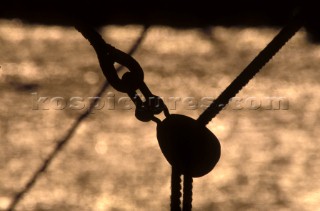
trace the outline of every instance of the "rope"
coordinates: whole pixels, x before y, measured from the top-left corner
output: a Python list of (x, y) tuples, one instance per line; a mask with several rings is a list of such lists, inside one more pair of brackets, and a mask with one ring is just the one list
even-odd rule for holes
[(171, 211), (181, 211), (180, 204), (181, 204), (180, 200), (181, 194), (181, 174), (176, 169), (172, 167), (171, 184), (171, 201), (170, 208), (171, 206)]
[[(181, 211), (181, 203), (180, 199), (182, 194), (181, 193), (181, 173), (174, 168), (172, 166), (171, 186), (171, 201), (170, 208), (171, 206), (171, 211)], [(191, 176), (187, 174), (185, 174), (183, 178), (183, 206), (182, 211), (191, 211), (192, 207), (192, 184), (193, 180)]]
[[(96, 94), (97, 98), (91, 103), (87, 111), (83, 113), (77, 118), (69, 129), (62, 138), (57, 141), (57, 144), (51, 153), (47, 157), (42, 164), (34, 173), (28, 181), (23, 189), (16, 194), (7, 209), (7, 211), (13, 211), (26, 194), (32, 189), (42, 174), (45, 172), (59, 152), (62, 151), (65, 146), (71, 139), (81, 123), (89, 116), (97, 103), (99, 98), (104, 94), (106, 90), (109, 86), (109, 82), (105, 82), (98, 92)], [(130, 55), (134, 54), (144, 39), (148, 31), (149, 26), (145, 26), (138, 38), (130, 49), (128, 53)], [(117, 70), (118, 71), (122, 70), (124, 66), (120, 66)]]
[(192, 184), (193, 180), (191, 176), (187, 174), (185, 175), (184, 176), (183, 194), (183, 211), (191, 211), (192, 207)]
[(302, 19), (300, 15), (297, 15), (290, 23), (290, 24), (283, 28), (277, 35), (254, 59), (241, 73), (220, 95), (198, 118), (199, 123), (206, 125), (227, 105), (231, 98), (235, 96), (256, 74), (260, 71), (262, 67), (268, 63), (272, 58), (286, 43), (302, 26)]

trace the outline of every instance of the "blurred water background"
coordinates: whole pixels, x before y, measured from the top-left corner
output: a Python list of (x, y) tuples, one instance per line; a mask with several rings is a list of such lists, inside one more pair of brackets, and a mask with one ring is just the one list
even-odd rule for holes
[[(319, 88), (320, 47), (307, 41), (305, 31), (301, 30), (280, 52), (238, 95), (237, 101), (219, 114), (207, 127), (221, 140), (222, 156), (217, 166), (210, 174), (194, 180), (194, 192), (193, 207), (195, 211), (225, 210), (285, 210), (314, 211), (320, 208), (320, 147), (318, 142), (320, 121)], [(34, 25), (24, 24), (17, 20), (0, 20), (0, 94), (1, 98), (0, 119), (0, 210), (6, 210), (16, 194), (24, 188), (26, 184), (81, 114), (85, 111), (105, 80), (99, 67), (95, 53), (87, 41), (72, 27)], [(81, 123), (67, 144), (16, 207), (18, 211), (41, 210), (115, 211), (120, 210), (169, 210), (169, 204), (171, 168), (163, 156), (157, 143), (155, 122), (143, 123), (135, 119), (132, 105), (118, 99), (126, 96), (109, 87), (101, 98), (99, 106)], [(151, 26), (133, 57), (140, 63), (145, 72), (145, 81), (153, 93), (165, 98), (171, 113), (178, 113), (197, 118), (211, 98), (215, 98), (278, 32), (280, 28), (228, 27), (216, 26), (182, 29), (160, 26)], [(106, 41), (124, 51), (128, 51), (140, 35), (144, 27), (140, 25), (109, 25), (99, 30)], [(69, 105), (73, 96), (84, 99), (76, 109)], [(63, 108), (54, 101), (49, 100), (59, 96), (66, 104)], [(40, 97), (48, 97), (48, 101), (39, 104)], [(277, 100), (270, 108), (270, 96)]]

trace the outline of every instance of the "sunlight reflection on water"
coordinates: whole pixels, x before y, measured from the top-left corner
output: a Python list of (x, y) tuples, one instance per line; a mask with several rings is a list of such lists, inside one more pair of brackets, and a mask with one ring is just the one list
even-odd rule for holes
[[(316, 167), (320, 164), (318, 136), (320, 106), (318, 89), (320, 76), (318, 59), (320, 50), (318, 46), (307, 42), (305, 32), (301, 31), (288, 44), (238, 96), (243, 97), (286, 97), (291, 105), (288, 110), (245, 109), (241, 110), (226, 109), (207, 126), (220, 139), (222, 147), (222, 157), (216, 168), (203, 178), (194, 179), (194, 210), (313, 210), (319, 207), (320, 173)], [(26, 182), (74, 121), (85, 110), (32, 110), (32, 92), (50, 98), (58, 96), (68, 99), (73, 96), (89, 97), (95, 94), (104, 81), (95, 54), (86, 40), (70, 27), (27, 25), (20, 22), (2, 20), (0, 27), (1, 86), (2, 106), (0, 130), (1, 142), (0, 157), (0, 209), (4, 209), (16, 192), (23, 188)], [(154, 123), (142, 123), (134, 118), (134, 110), (110, 110), (103, 108), (94, 112), (80, 126), (71, 140), (31, 191), (18, 206), (19, 210), (168, 210), (170, 187), (170, 167), (162, 155), (157, 142)], [(178, 29), (153, 25), (135, 56), (145, 71), (145, 80), (154, 94), (165, 97), (216, 97), (274, 36), (278, 29), (266, 28), (237, 28), (215, 27), (188, 29)], [(102, 27), (101, 32), (108, 42), (124, 51), (128, 50), (144, 28), (138, 25), (118, 26)], [(170, 113), (180, 113), (196, 118), (203, 111), (199, 108), (188, 109), (180, 104)], [(109, 87), (109, 90), (118, 96), (124, 96)]]

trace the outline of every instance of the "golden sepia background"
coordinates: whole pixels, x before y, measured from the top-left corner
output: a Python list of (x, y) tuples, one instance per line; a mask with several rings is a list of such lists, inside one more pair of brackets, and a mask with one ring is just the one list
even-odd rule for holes
[[(320, 46), (309, 42), (303, 28), (238, 95), (242, 99), (253, 97), (259, 100), (271, 97), (281, 97), (287, 99), (289, 107), (285, 109), (266, 109), (262, 106), (254, 109), (245, 105), (243, 109), (226, 108), (207, 127), (221, 140), (222, 154), (220, 161), (214, 170), (206, 176), (194, 180), (193, 209), (197, 211), (224, 210), (283, 210), (316, 211), (320, 206), (320, 147), (319, 143), (320, 107), (319, 103), (320, 75)], [(24, 187), (54, 149), (59, 141), (63, 139), (79, 116), (89, 107), (87, 101), (85, 108), (76, 110), (67, 107), (60, 110), (49, 103), (37, 110), (34, 106), (36, 97), (62, 97), (68, 99), (75, 97), (94, 97), (105, 81), (99, 66), (94, 50), (84, 38), (73, 27), (34, 25), (25, 24), (17, 20), (0, 20), (0, 94), (1, 98), (0, 119), (0, 210), (6, 210), (14, 198)], [(171, 168), (161, 153), (156, 137), (156, 124), (139, 122), (134, 116), (134, 110), (102, 108), (95, 110), (81, 122), (70, 139), (30, 190), (15, 207), (18, 211), (41, 210), (113, 211), (122, 210), (169, 210), (169, 204)], [(186, 29), (160, 26), (149, 26), (137, 51), (133, 54), (144, 70), (146, 83), (154, 94), (165, 98), (174, 97), (187, 98), (216, 97), (278, 32), (280, 28), (254, 27), (232, 27), (212, 26)], [(141, 25), (109, 25), (99, 30), (107, 42), (124, 51), (128, 51), (145, 28)], [(170, 113), (178, 113), (197, 118), (204, 109), (199, 107), (191, 109), (178, 100), (176, 109), (171, 109)], [(117, 98), (126, 96), (109, 87), (101, 98), (106, 99), (113, 92)]]

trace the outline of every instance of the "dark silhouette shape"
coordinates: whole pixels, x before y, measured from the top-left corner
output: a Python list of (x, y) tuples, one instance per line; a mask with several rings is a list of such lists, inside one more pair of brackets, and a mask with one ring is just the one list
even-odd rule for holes
[[(138, 120), (146, 122), (151, 121), (160, 122), (154, 115), (159, 114), (163, 111), (168, 114), (168, 110), (161, 98), (151, 93), (150, 89), (147, 86), (144, 81), (144, 74), (142, 69), (138, 62), (132, 57), (126, 53), (112, 46), (104, 41), (100, 34), (88, 25), (84, 24), (76, 24), (75, 28), (87, 39), (94, 49), (97, 55), (99, 62), (101, 68), (103, 73), (112, 87), (120, 92), (127, 93), (136, 106), (136, 110), (135, 115)], [(129, 71), (124, 74), (120, 80), (118, 73), (115, 69), (114, 64), (116, 62), (128, 68)], [(148, 99), (145, 103), (137, 93), (137, 90), (140, 90), (144, 97)]]
[[(180, 175), (184, 173), (183, 204), (183, 210), (191, 210), (192, 194), (192, 177), (199, 177), (208, 173), (214, 168), (220, 157), (220, 145), (218, 140), (204, 125), (208, 123), (227, 103), (229, 99), (235, 95), (271, 58), (285, 43), (293, 34), (301, 27), (300, 23), (289, 27), (290, 33), (280, 33), (275, 39), (280, 39), (282, 42), (272, 42), (248, 67), (220, 96), (212, 105), (210, 108), (199, 117), (198, 121), (182, 115), (170, 115), (162, 122), (158, 122), (157, 130), (160, 147), (166, 158), (173, 167), (172, 186), (172, 200), (179, 200), (178, 203), (171, 203), (173, 210), (179, 208), (173, 208), (180, 206), (181, 185), (176, 185), (181, 182)], [(8, 210), (13, 210), (16, 205), (23, 196), (26, 193), (31, 189), (41, 173), (43, 173), (54, 158), (72, 136), (74, 132), (83, 119), (84, 120), (96, 103), (95, 100), (88, 111), (79, 117), (63, 140), (59, 142), (55, 149), (50, 155), (28, 183), (25, 189), (18, 194)], [(101, 91), (98, 96), (100, 96), (108, 85), (106, 84)], [(245, 76), (246, 70), (249, 70), (249, 74)]]
[(211, 131), (197, 121), (189, 117), (181, 115), (174, 114), (169, 116), (157, 125), (157, 137), (161, 150), (168, 161), (172, 165), (171, 188), (171, 211), (177, 211), (181, 210), (180, 204), (181, 190), (181, 175), (184, 174), (183, 187), (183, 204), (182, 211), (191, 211), (192, 207), (192, 184), (193, 180), (192, 177), (200, 177), (210, 172), (215, 166), (220, 159), (221, 151), (221, 147), (218, 140)]
[[(36, 182), (39, 178), (46, 170), (54, 159), (58, 154), (66, 145), (70, 140), (80, 125), (92, 112), (98, 102), (99, 99), (104, 93), (109, 86), (109, 83), (106, 81), (100, 89), (95, 96), (97, 96), (90, 105), (89, 109), (78, 117), (70, 128), (66, 133), (61, 139), (57, 141), (57, 144), (53, 151), (49, 154), (40, 167), (34, 173), (23, 189), (18, 193), (17, 193), (7, 210), (9, 211), (13, 211), (17, 205), (28, 192), (32, 189)], [(146, 25), (144, 29), (135, 43), (131, 48), (128, 53), (130, 55), (134, 53), (138, 48), (146, 35), (149, 27)], [(121, 65), (116, 71), (120, 71), (124, 68)]]
[[(158, 125), (158, 139), (163, 153), (173, 167), (172, 178), (171, 210), (180, 210), (181, 184), (181, 174), (184, 174), (183, 201), (183, 211), (191, 211), (192, 207), (192, 177), (199, 177), (211, 171), (220, 158), (220, 145), (217, 139), (207, 128), (196, 121), (188, 117), (180, 115), (170, 115), (168, 110), (163, 101), (158, 97), (152, 94), (148, 87), (143, 81), (143, 71), (137, 61), (130, 56), (106, 43), (100, 35), (90, 26), (83, 24), (76, 24), (75, 28), (88, 40), (95, 50), (103, 73), (113, 87), (118, 91), (127, 93), (136, 106), (136, 116), (139, 121), (155, 121)], [(126, 67), (130, 70), (120, 79), (117, 72), (113, 67), (114, 62), (118, 62)], [(148, 100), (144, 102), (138, 97), (136, 97), (136, 90), (140, 90)], [(163, 111), (167, 118), (162, 122), (157, 118), (153, 116), (162, 112)]]
[(171, 180), (171, 198), (170, 196), (171, 201), (170, 205), (171, 211), (180, 211), (181, 209), (180, 207), (181, 203), (180, 199), (182, 194), (181, 193), (181, 173), (176, 169), (172, 167)]
[(200, 177), (210, 172), (217, 163), (220, 157), (220, 144), (218, 140), (211, 131), (197, 121), (187, 116), (173, 114), (170, 115), (163, 121), (157, 125), (157, 136), (160, 147), (165, 157), (172, 166), (182, 174), (189, 174), (193, 177)]
[(300, 2), (300, 11), (302, 15), (303, 20), (303, 24), (305, 28), (308, 33), (307, 36), (308, 34), (309, 41), (311, 41), (319, 44), (320, 42), (320, 16), (318, 3), (316, 1), (306, 0), (302, 1), (302, 0)]
[(241, 73), (201, 115), (197, 120), (181, 115), (170, 115), (163, 121), (157, 124), (157, 136), (160, 147), (165, 157), (172, 166), (172, 182), (171, 205), (171, 210), (180, 210), (180, 195), (179, 190), (181, 189), (180, 178), (181, 174), (184, 174), (183, 200), (183, 211), (191, 210), (192, 206), (192, 177), (200, 177), (210, 172), (218, 162), (220, 157), (220, 144), (218, 140), (205, 126), (213, 118), (226, 106), (230, 99), (236, 95), (286, 43), (301, 27), (303, 20), (300, 13), (294, 17), (293, 21), (281, 30), (278, 34)]
[(189, 174), (185, 174), (187, 175), (184, 175), (183, 198), (183, 211), (191, 211), (192, 209), (192, 188), (193, 178)]
[[(180, 199), (182, 194), (181, 193), (181, 172), (175, 168), (173, 167), (172, 166), (171, 185), (171, 195), (170, 200), (171, 198), (170, 209), (172, 211), (181, 211), (181, 203)], [(191, 211), (192, 209), (192, 188), (193, 178), (189, 174), (185, 174), (183, 180), (184, 178), (183, 185), (183, 203), (182, 210), (185, 211)]]
[(64, 1), (55, 1), (48, 4), (44, 2), (34, 1), (21, 1), (11, 0), (3, 3), (0, 17), (9, 18), (20, 18), (29, 22), (50, 24), (73, 25), (73, 23), (70, 19), (70, 14), (78, 19), (87, 21), (96, 26), (108, 24), (139, 24), (168, 25), (176, 27), (199, 27), (207, 25), (271, 25), (276, 26), (283, 25), (292, 14), (293, 9), (302, 5), (296, 0), (284, 0), (280, 1), (272, 0), (262, 0), (258, 2), (254, 0), (236, 1), (215, 1), (199, 0), (196, 2), (191, 0), (177, 1), (164, 0), (159, 2), (141, 1), (122, 0), (118, 1), (100, 1), (96, 0), (88, 1), (80, 1), (75, 4), (71, 3), (70, 5)]
[(110, 24), (118, 24), (122, 25), (131, 24), (139, 24), (164, 25), (176, 27), (204, 27), (210, 25), (237, 26), (283, 26), (290, 18), (296, 10), (301, 10), (305, 15), (305, 26), (312, 41), (320, 41), (320, 27), (318, 6), (316, 1), (306, 0), (284, 0), (280, 1), (274, 0), (265, 0), (257, 1), (253, 0), (237, 1), (214, 1), (200, 0), (196, 2), (189, 0), (173, 2), (168, 0), (164, 0), (160, 2), (136, 1), (127, 0), (115, 1), (80, 1), (75, 4), (62, 1), (54, 1), (49, 4), (44, 2), (34, 1), (20, 1), (13, 0), (2, 2), (0, 17), (9, 19), (18, 18), (30, 23), (34, 23), (60, 25), (73, 25), (73, 17), (79, 20), (88, 22), (95, 26), (100, 26)]
[[(81, 23), (74, 26), (90, 43), (96, 52), (101, 69), (106, 78), (112, 87), (119, 91), (124, 93), (128, 92), (133, 89), (133, 90), (137, 89), (139, 84), (144, 78), (143, 71), (138, 62), (129, 55), (112, 46), (104, 41), (100, 34), (96, 31), (90, 26), (86, 24)], [(123, 82), (119, 77), (117, 72), (114, 66), (114, 62), (120, 64), (126, 67), (130, 70), (130, 73), (134, 73), (135, 77), (131, 80), (131, 84), (124, 83), (129, 80)]]

